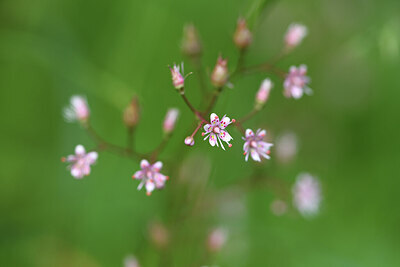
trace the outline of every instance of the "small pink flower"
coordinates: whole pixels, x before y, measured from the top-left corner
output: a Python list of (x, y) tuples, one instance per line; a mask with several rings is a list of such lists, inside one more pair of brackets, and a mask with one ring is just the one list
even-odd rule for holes
[(168, 110), (165, 118), (163, 124), (163, 128), (164, 132), (168, 134), (172, 132), (173, 131), (179, 114), (179, 110), (175, 108), (172, 108)]
[(293, 193), (294, 197), (293, 201), (295, 206), (303, 216), (311, 216), (316, 214), (319, 210), (320, 203), (322, 198), (321, 195), (321, 189), (318, 180), (308, 173), (299, 174), (293, 187)]
[(96, 152), (92, 152), (86, 153), (85, 148), (81, 145), (77, 145), (75, 149), (75, 155), (70, 155), (66, 158), (62, 158), (62, 161), (65, 162), (72, 163), (67, 167), (71, 170), (71, 174), (74, 178), (79, 179), (83, 178), (85, 176), (89, 175), (91, 170), (90, 165), (94, 164), (96, 161), (98, 157), (98, 153)]
[(219, 118), (215, 113), (210, 114), (210, 119), (211, 123), (210, 124), (206, 124), (204, 127), (205, 132), (201, 134), (206, 137), (204, 139), (205, 141), (208, 137), (209, 138), (209, 142), (211, 146), (215, 146), (215, 145), (219, 146), (218, 142), (218, 140), (223, 150), (224, 149), (225, 150), (224, 145), (223, 147), (222, 141), (226, 142), (230, 148), (232, 145), (228, 143), (233, 139), (230, 135), (225, 129), (228, 125), (236, 121), (234, 120), (230, 121), (230, 118), (225, 115), (223, 117), (220, 121)]
[(267, 159), (270, 159), (269, 152), (270, 154), (270, 149), (273, 145), (273, 144), (265, 142), (263, 140), (266, 134), (265, 130), (258, 129), (255, 135), (251, 129), (247, 129), (243, 138), (245, 141), (243, 148), (245, 157), (245, 160), (248, 161), (248, 158), (250, 154), (252, 158), (255, 161), (261, 161), (261, 157), (263, 157)]
[(216, 64), (211, 75), (211, 81), (214, 86), (218, 88), (222, 87), (227, 83), (229, 74), (228, 75), (227, 61), (228, 60), (224, 59), (220, 56), (219, 56)]
[[(182, 89), (184, 86), (184, 78), (180, 72), (180, 67), (175, 64), (174, 65), (172, 69), (170, 66), (170, 68), (172, 79), (173, 86), (177, 89)], [(183, 73), (183, 62), (181, 65), (182, 71)]]
[(86, 100), (85, 97), (76, 95), (71, 97), (70, 101), (70, 105), (68, 107), (64, 108), (64, 117), (68, 122), (72, 122), (77, 120), (81, 122), (86, 122), (89, 117), (90, 113), (88, 105)]
[(293, 48), (299, 45), (303, 39), (307, 34), (307, 27), (301, 24), (294, 23), (290, 25), (286, 33), (285, 38), (285, 42), (287, 47), (289, 48)]
[(264, 79), (256, 95), (256, 105), (260, 108), (265, 104), (268, 99), (270, 92), (273, 86), (273, 84), (270, 79), (266, 78), (268, 79)]
[(290, 67), (289, 73), (287, 75), (284, 82), (284, 95), (288, 98), (292, 97), (296, 99), (298, 99), (302, 97), (304, 93), (308, 95), (312, 94), (312, 90), (307, 86), (310, 82), (310, 77), (306, 76), (307, 72), (307, 68), (306, 65), (300, 65), (298, 68), (294, 66)]
[(165, 183), (169, 178), (169, 177), (164, 175), (160, 173), (160, 171), (162, 167), (162, 162), (158, 161), (152, 165), (146, 160), (142, 160), (140, 164), (141, 168), (141, 170), (137, 171), (132, 177), (132, 178), (140, 180), (142, 180), (138, 187), (138, 191), (139, 189), (140, 191), (144, 184), (145, 186), (147, 195), (151, 195), (152, 191), (155, 189), (160, 189), (164, 187)]
[(290, 132), (284, 134), (277, 139), (275, 152), (278, 159), (283, 163), (287, 163), (291, 161), (296, 155), (298, 150), (298, 143), (296, 134)]
[(221, 250), (225, 244), (227, 240), (228, 236), (228, 232), (225, 229), (217, 228), (213, 230), (212, 230), (208, 236), (207, 243), (207, 247), (209, 251), (213, 252), (217, 252)]
[(193, 146), (195, 142), (193, 137), (191, 136), (189, 136), (185, 138), (184, 143), (188, 146)]

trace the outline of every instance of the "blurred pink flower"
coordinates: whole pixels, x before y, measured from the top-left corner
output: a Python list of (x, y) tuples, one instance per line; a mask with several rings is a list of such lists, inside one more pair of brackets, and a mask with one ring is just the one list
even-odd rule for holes
[(277, 158), (283, 163), (287, 163), (289, 162), (296, 156), (298, 148), (297, 136), (293, 133), (289, 132), (291, 133), (286, 133), (279, 137), (276, 142), (276, 148), (275, 150)]
[(207, 241), (207, 246), (208, 250), (212, 252), (216, 252), (220, 251), (225, 244), (227, 240), (228, 236), (228, 232), (224, 229), (220, 228), (215, 228), (217, 229), (214, 229), (209, 233)]
[(163, 123), (163, 128), (164, 132), (168, 134), (172, 132), (173, 131), (179, 114), (179, 110), (175, 108), (170, 108), (167, 112), (166, 116)]
[(299, 45), (303, 39), (307, 34), (307, 27), (301, 24), (296, 23), (292, 23), (289, 27), (286, 33), (285, 38), (285, 43), (288, 48), (293, 48)]
[(88, 105), (86, 100), (85, 97), (76, 95), (71, 97), (70, 101), (70, 105), (68, 107), (64, 108), (64, 117), (68, 122), (72, 122), (77, 120), (81, 122), (86, 122), (89, 117), (89, 113), (90, 113)]
[(151, 195), (152, 191), (157, 188), (158, 189), (164, 188), (165, 182), (170, 178), (160, 173), (160, 171), (162, 167), (162, 162), (158, 161), (152, 165), (146, 160), (143, 159), (140, 164), (141, 168), (141, 170), (137, 171), (132, 177), (132, 178), (140, 180), (142, 180), (138, 187), (138, 191), (139, 189), (140, 191), (144, 184), (145, 186), (147, 195)]
[[(184, 86), (184, 78), (180, 72), (180, 67), (175, 64), (174, 64), (173, 68), (170, 67), (171, 74), (172, 78), (173, 86), (177, 89), (182, 89)], [(182, 71), (183, 73), (183, 62), (181, 65)]]
[(310, 216), (318, 213), (320, 204), (322, 198), (321, 193), (321, 189), (318, 180), (308, 173), (302, 173), (297, 176), (296, 182), (293, 187), (292, 192), (293, 190), (293, 201), (295, 206), (303, 216)]
[(98, 157), (98, 153), (96, 152), (92, 152), (86, 153), (85, 148), (81, 145), (77, 145), (75, 149), (75, 155), (70, 155), (61, 159), (64, 162), (72, 163), (67, 167), (71, 169), (71, 174), (74, 178), (79, 179), (83, 178), (85, 176), (89, 175), (91, 170), (90, 165), (94, 164), (96, 161)]
[(193, 146), (195, 142), (193, 137), (191, 136), (187, 136), (184, 141), (184, 143), (188, 146)]
[(308, 87), (309, 82), (310, 84), (310, 79), (307, 75), (306, 77), (307, 69), (306, 65), (300, 65), (298, 68), (294, 66), (290, 67), (289, 73), (287, 75), (284, 82), (284, 95), (288, 98), (292, 97), (296, 99), (298, 99), (302, 97), (304, 93), (309, 95), (312, 94), (312, 90)]
[(211, 81), (214, 86), (218, 88), (222, 87), (227, 83), (229, 74), (228, 73), (227, 63), (227, 59), (224, 59), (220, 56), (219, 56), (216, 64), (211, 75)]
[(273, 84), (270, 79), (266, 78), (268, 79), (264, 79), (256, 95), (256, 107), (259, 109), (265, 104), (268, 99), (271, 88), (272, 90)]
[(267, 159), (270, 159), (269, 152), (270, 154), (270, 149), (273, 145), (273, 144), (266, 142), (263, 141), (264, 138), (266, 134), (265, 130), (258, 129), (255, 135), (251, 129), (247, 129), (245, 133), (245, 137), (242, 137), (245, 142), (243, 148), (246, 162), (247, 161), (250, 154), (252, 158), (255, 161), (261, 161), (261, 157), (263, 157)]
[(124, 267), (140, 267), (139, 263), (138, 262), (138, 261), (135, 256), (131, 255), (129, 255), (125, 257), (124, 262)]
[(222, 149), (226, 150), (225, 149), (222, 143), (222, 141), (226, 142), (230, 148), (232, 145), (228, 143), (233, 139), (230, 135), (225, 129), (228, 125), (235, 121), (234, 118), (231, 122), (230, 118), (225, 115), (223, 117), (220, 121), (219, 118), (215, 113), (210, 114), (210, 119), (211, 123), (210, 124), (206, 124), (204, 127), (205, 132), (202, 133), (203, 137), (205, 135), (204, 141), (205, 140), (209, 137), (209, 142), (211, 146), (215, 146), (215, 145), (219, 146), (218, 142), (218, 140), (221, 145)]

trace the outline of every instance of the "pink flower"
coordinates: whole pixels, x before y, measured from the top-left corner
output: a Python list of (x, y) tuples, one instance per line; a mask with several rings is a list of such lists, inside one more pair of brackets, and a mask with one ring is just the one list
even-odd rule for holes
[(85, 97), (76, 95), (71, 97), (70, 101), (70, 105), (68, 107), (64, 108), (64, 117), (68, 122), (72, 122), (77, 120), (81, 122), (86, 122), (89, 117), (90, 113), (88, 105), (86, 100)]
[[(179, 90), (180, 88), (181, 90), (184, 86), (184, 78), (180, 72), (180, 67), (174, 64), (173, 68), (170, 67), (171, 74), (172, 78), (172, 82), (174, 87)], [(181, 65), (182, 71), (183, 73), (183, 62)]]
[(212, 252), (216, 252), (220, 251), (225, 244), (227, 240), (228, 236), (228, 232), (225, 229), (217, 228), (213, 230), (212, 230), (208, 236), (207, 242), (207, 246), (208, 250)]
[(283, 163), (287, 163), (289, 162), (296, 156), (298, 148), (298, 144), (297, 137), (294, 133), (290, 132), (284, 134), (277, 139), (276, 144), (276, 148), (275, 152), (278, 159)]
[(173, 131), (179, 114), (179, 110), (175, 108), (172, 108), (168, 110), (165, 118), (163, 124), (163, 128), (164, 132), (168, 134), (172, 132)]
[(245, 141), (243, 148), (245, 157), (245, 160), (248, 161), (248, 158), (250, 154), (252, 158), (255, 161), (261, 161), (261, 157), (263, 157), (267, 159), (270, 159), (269, 152), (270, 154), (270, 149), (273, 145), (273, 144), (262, 141), (266, 134), (265, 130), (258, 129), (255, 135), (251, 129), (247, 129), (243, 138)]
[(223, 57), (219, 56), (216, 64), (211, 75), (211, 81), (214, 86), (218, 88), (222, 87), (227, 83), (229, 74), (228, 76), (227, 60), (222, 58)]
[(131, 255), (129, 255), (125, 257), (124, 262), (124, 267), (140, 267), (139, 263), (135, 256)]
[(270, 79), (266, 78), (268, 79), (264, 79), (256, 95), (256, 104), (257, 108), (261, 108), (266, 102), (268, 99), (271, 88), (272, 90), (273, 84)]
[(63, 162), (68, 162), (72, 164), (67, 167), (71, 170), (71, 174), (74, 178), (79, 179), (83, 178), (85, 176), (89, 175), (91, 170), (90, 165), (94, 164), (96, 161), (98, 157), (98, 153), (96, 152), (92, 152), (86, 153), (85, 148), (81, 145), (77, 145), (75, 149), (75, 155), (70, 155), (67, 157), (62, 159)]
[(211, 146), (215, 146), (215, 145), (219, 146), (218, 142), (218, 140), (221, 145), (222, 149), (226, 150), (225, 149), (222, 143), (222, 141), (226, 142), (230, 148), (232, 145), (228, 142), (233, 139), (228, 132), (224, 130), (227, 126), (233, 122), (235, 122), (235, 120), (230, 121), (230, 118), (225, 115), (223, 117), (220, 121), (219, 118), (215, 113), (210, 114), (210, 119), (211, 123), (210, 124), (206, 124), (204, 127), (205, 132), (202, 133), (203, 136), (206, 135), (204, 139), (205, 141), (208, 137), (209, 138), (209, 142)]
[(295, 206), (303, 216), (310, 216), (315, 214), (318, 212), (321, 200), (322, 199), (321, 194), (321, 189), (318, 180), (308, 173), (303, 173), (298, 175), (296, 182), (293, 187), (292, 192), (293, 190), (294, 197), (293, 201)]
[(160, 173), (160, 171), (162, 167), (162, 162), (158, 161), (152, 165), (146, 160), (142, 160), (140, 164), (141, 168), (141, 170), (137, 171), (132, 177), (132, 178), (140, 180), (142, 180), (138, 187), (138, 191), (139, 189), (140, 191), (144, 184), (145, 186), (147, 195), (151, 195), (151, 194), (154, 189), (160, 189), (164, 187), (165, 183), (169, 178), (169, 177), (164, 175)]
[(289, 48), (293, 48), (300, 44), (303, 39), (307, 34), (307, 27), (301, 24), (294, 23), (290, 25), (286, 33), (285, 38), (285, 42), (287, 47)]
[(309, 82), (310, 84), (310, 79), (307, 75), (306, 77), (307, 69), (306, 65), (300, 65), (298, 68), (294, 66), (290, 67), (289, 73), (288, 73), (284, 82), (284, 95), (288, 98), (292, 97), (296, 99), (298, 99), (302, 97), (304, 93), (309, 95), (312, 94), (312, 90), (308, 87)]
[(184, 143), (188, 146), (193, 146), (195, 142), (193, 137), (191, 136), (189, 136), (185, 138)]

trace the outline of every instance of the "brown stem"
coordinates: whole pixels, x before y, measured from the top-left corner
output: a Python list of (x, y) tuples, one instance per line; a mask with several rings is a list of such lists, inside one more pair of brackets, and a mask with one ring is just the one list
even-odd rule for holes
[(186, 104), (194, 114), (196, 117), (202, 121), (207, 122), (206, 118), (205, 120), (204, 118), (200, 112), (195, 108), (193, 106), (187, 98), (184, 93), (183, 89), (182, 88), (181, 95), (183, 99)]
[(218, 98), (218, 97), (222, 91), (223, 89), (223, 87), (220, 87), (215, 90), (211, 100), (209, 104), (209, 105), (204, 113), (205, 114), (207, 115), (212, 109), (215, 105)]

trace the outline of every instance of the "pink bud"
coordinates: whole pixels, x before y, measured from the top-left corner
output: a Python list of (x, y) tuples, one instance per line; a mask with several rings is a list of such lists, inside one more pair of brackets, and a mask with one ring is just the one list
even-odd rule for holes
[(221, 58), (223, 57), (219, 56), (216, 64), (211, 75), (211, 81), (214, 86), (218, 88), (223, 87), (226, 83), (228, 79), (228, 75), (227, 60), (225, 60)]
[(189, 136), (185, 138), (184, 143), (188, 146), (193, 146), (195, 142), (192, 136)]
[(125, 109), (123, 115), (123, 120), (124, 124), (128, 127), (132, 127), (136, 126), (139, 121), (140, 115), (140, 110), (138, 100), (139, 99), (135, 96), (129, 104)]
[(71, 97), (70, 102), (70, 106), (66, 107), (64, 110), (64, 116), (66, 120), (71, 122), (77, 120), (81, 122), (85, 122), (88, 120), (90, 113), (88, 105), (86, 99), (82, 96), (78, 96), (76, 95)]
[[(182, 89), (184, 86), (184, 78), (180, 72), (180, 67), (174, 64), (173, 68), (170, 67), (171, 74), (172, 78), (173, 86), (177, 89)], [(183, 68), (183, 63), (182, 66)]]
[(247, 25), (246, 20), (242, 18), (239, 18), (236, 30), (234, 34), (234, 43), (241, 49), (243, 49), (249, 46), (252, 40), (252, 34), (248, 28)]
[(169, 241), (169, 233), (166, 227), (162, 224), (158, 222), (154, 222), (150, 224), (149, 228), (149, 232), (150, 238), (154, 245), (160, 248), (164, 248), (168, 245)]
[(167, 134), (171, 133), (174, 129), (179, 113), (179, 110), (175, 108), (172, 108), (168, 110), (165, 118), (163, 124), (163, 131)]
[(220, 251), (225, 244), (227, 240), (228, 234), (226, 230), (219, 228), (212, 230), (208, 237), (207, 242), (207, 246), (208, 250), (212, 252), (216, 252)]
[(271, 88), (272, 90), (273, 84), (270, 79), (266, 78), (268, 79), (264, 79), (256, 95), (256, 107), (258, 108), (260, 108), (264, 105), (268, 99)]
[(182, 51), (185, 55), (195, 57), (201, 54), (202, 50), (202, 48), (198, 34), (196, 29), (193, 24), (186, 24), (184, 28), (183, 34), (182, 45)]
[(285, 38), (285, 42), (287, 47), (289, 48), (293, 48), (300, 44), (303, 39), (307, 34), (307, 27), (301, 24), (294, 23), (290, 25), (286, 33)]

